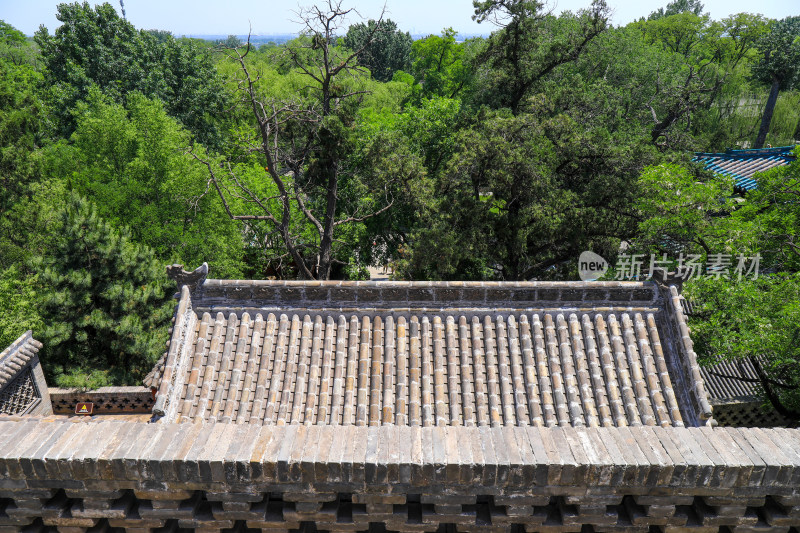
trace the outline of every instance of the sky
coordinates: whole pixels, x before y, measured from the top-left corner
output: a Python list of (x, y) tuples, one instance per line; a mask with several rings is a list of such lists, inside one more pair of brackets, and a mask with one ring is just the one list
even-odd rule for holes
[[(137, 28), (169, 30), (176, 35), (210, 35), (247, 34), (251, 27), (253, 35), (296, 33), (299, 26), (292, 22), (299, 5), (313, 4), (313, 0), (243, 0), (123, 0), (127, 17)], [(366, 19), (378, 17), (385, 2), (389, 18), (395, 21), (400, 29), (416, 35), (438, 33), (445, 27), (452, 27), (463, 35), (488, 34), (494, 29), (489, 23), (477, 24), (470, 19), (473, 13), (471, 0), (345, 0), (342, 5), (355, 8)], [(60, 24), (55, 17), (57, 4), (68, 0), (0, 0), (0, 18), (28, 35), (32, 35), (42, 23), (52, 32)], [(800, 15), (800, 0), (704, 0), (705, 11), (710, 13), (713, 19), (721, 19), (733, 13), (756, 12), (773, 19)], [(616, 25), (624, 25), (665, 5), (669, 0), (607, 0), (613, 11), (612, 22)], [(588, 5), (591, 0), (548, 0), (548, 4), (557, 13), (563, 10), (575, 11)], [(120, 0), (110, 0), (111, 4), (120, 12)], [(350, 22), (359, 22), (355, 16)]]

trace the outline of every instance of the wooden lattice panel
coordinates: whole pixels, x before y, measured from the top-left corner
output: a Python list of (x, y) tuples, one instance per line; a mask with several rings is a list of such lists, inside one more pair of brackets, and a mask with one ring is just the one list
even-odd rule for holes
[(720, 426), (733, 427), (792, 427), (791, 422), (787, 419), (771, 409), (765, 409), (760, 402), (742, 402), (738, 403), (714, 405), (714, 418)]
[(26, 411), (40, 400), (40, 396), (35, 386), (31, 368), (29, 367), (24, 370), (5, 387), (0, 393), (0, 414), (20, 414)]

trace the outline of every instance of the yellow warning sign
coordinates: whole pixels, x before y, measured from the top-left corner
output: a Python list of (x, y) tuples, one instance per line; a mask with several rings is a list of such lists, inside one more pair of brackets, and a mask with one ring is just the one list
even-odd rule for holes
[(81, 402), (76, 405), (75, 414), (82, 415), (91, 415), (93, 412), (93, 402)]

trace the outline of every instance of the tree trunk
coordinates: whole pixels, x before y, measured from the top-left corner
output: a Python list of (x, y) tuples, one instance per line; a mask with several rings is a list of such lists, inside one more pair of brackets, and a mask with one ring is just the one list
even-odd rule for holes
[(800, 412), (790, 409), (781, 402), (779, 397), (772, 387), (767, 376), (760, 363), (756, 357), (750, 356), (748, 358), (754, 367), (755, 370), (767, 397), (767, 398), (777, 413), (793, 421), (797, 421), (800, 420)]
[(793, 136), (793, 139), (796, 143), (800, 138), (800, 119), (799, 117)]
[(768, 99), (764, 111), (758, 135), (754, 145), (755, 149), (763, 148), (767, 136), (777, 100), (779, 92), (780, 82), (778, 79), (773, 79), (773, 81)]
[(320, 244), (319, 261), (319, 267), (317, 275), (317, 279), (325, 281), (330, 278), (330, 270), (332, 259), (332, 253), (333, 237), (335, 225), (338, 184), (338, 178), (336, 169), (332, 168), (329, 171), (327, 187), (326, 210), (324, 225), (324, 229)]

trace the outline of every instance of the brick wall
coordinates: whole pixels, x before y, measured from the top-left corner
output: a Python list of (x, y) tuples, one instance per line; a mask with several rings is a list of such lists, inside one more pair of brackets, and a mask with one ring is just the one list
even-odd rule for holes
[(443, 530), (493, 532), (666, 531), (786, 531), (800, 524), (800, 430), (776, 429), (630, 427), (626, 428), (442, 427), (267, 426), (224, 424), (146, 424), (114, 421), (78, 423), (6, 417), (0, 424), (0, 531), (57, 529), (63, 532), (125, 528), (138, 531), (181, 528), (215, 531), (252, 528), (279, 531), (302, 528), (307, 530), (435, 532)]
[(579, 307), (610, 305), (621, 306), (655, 305), (659, 297), (657, 286), (651, 282), (390, 282), (322, 282), (300, 281), (244, 281), (208, 279), (197, 291), (191, 292), (195, 307), (218, 306), (234, 306), (239, 308), (268, 306), (297, 308), (310, 307), (338, 307), (352, 305), (360, 308), (379, 307), (469, 307), (496, 308), (506, 306), (519, 309), (531, 305), (540, 306), (544, 303), (555, 303), (561, 306), (572, 303)]
[(128, 386), (130, 387), (102, 387), (96, 390), (82, 391), (78, 389), (49, 388), (49, 393), (53, 408), (53, 412), (57, 414), (67, 414), (74, 413), (77, 404), (83, 402), (90, 402), (94, 404), (94, 413), (99, 414), (128, 413), (150, 413), (154, 402), (152, 393), (149, 388)]

